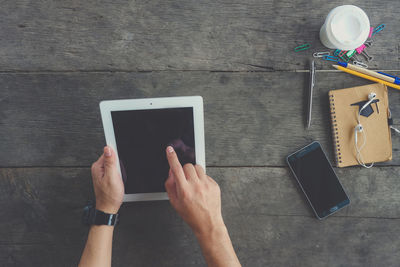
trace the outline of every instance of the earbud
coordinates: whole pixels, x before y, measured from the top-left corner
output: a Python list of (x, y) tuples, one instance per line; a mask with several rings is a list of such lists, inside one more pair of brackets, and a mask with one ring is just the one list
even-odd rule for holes
[(372, 92), (368, 95), (368, 99), (371, 100), (372, 100), (376, 97), (376, 93)]
[(358, 144), (357, 145), (358, 141), (358, 133), (364, 132), (363, 131), (363, 126), (361, 124), (357, 124), (359, 125), (356, 125), (355, 130), (355, 142), (356, 148)]
[(372, 103), (372, 102), (376, 97), (376, 93), (372, 92), (368, 94), (368, 97), (369, 101), (365, 104), (363, 106), (359, 111), (359, 114), (361, 114), (361, 113), (366, 107)]
[(355, 130), (357, 132), (362, 132), (363, 130), (363, 126), (361, 124), (357, 124), (359, 125), (356, 125)]

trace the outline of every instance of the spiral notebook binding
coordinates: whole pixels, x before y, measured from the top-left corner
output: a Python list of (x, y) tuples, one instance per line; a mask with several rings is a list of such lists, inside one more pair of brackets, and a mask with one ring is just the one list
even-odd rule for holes
[(336, 120), (336, 114), (335, 109), (334, 96), (331, 94), (329, 94), (330, 107), (332, 124), (332, 135), (334, 146), (334, 152), (337, 166), (338, 164), (339, 166), (342, 162), (342, 158), (341, 156), (340, 147), (338, 133), (338, 128)]

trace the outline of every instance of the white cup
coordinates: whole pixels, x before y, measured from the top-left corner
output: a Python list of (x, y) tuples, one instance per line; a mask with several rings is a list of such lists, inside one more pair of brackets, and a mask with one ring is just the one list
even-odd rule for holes
[(323, 45), (331, 49), (350, 50), (358, 48), (367, 40), (370, 30), (370, 24), (369, 19), (365, 12), (357, 6), (351, 5), (343, 5), (335, 8), (330, 11), (320, 31), (320, 39)]

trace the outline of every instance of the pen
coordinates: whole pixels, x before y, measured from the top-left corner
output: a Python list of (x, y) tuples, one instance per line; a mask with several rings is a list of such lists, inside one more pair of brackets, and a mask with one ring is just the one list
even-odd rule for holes
[(393, 88), (400, 90), (400, 86), (393, 83), (370, 76), (363, 73), (340, 66), (336, 65), (333, 65), (333, 67), (347, 73), (360, 77), (373, 81), (384, 84)]
[(387, 81), (391, 83), (398, 84), (400, 84), (400, 79), (394, 76), (389, 75), (381, 72), (377, 72), (370, 70), (344, 62), (337, 62), (340, 66), (357, 71), (376, 78)]
[(380, 72), (376, 72), (390, 77), (391, 77), (395, 79), (394, 83), (396, 84), (400, 84), (400, 78), (386, 73)]
[(315, 64), (313, 59), (311, 62), (310, 60), (310, 78), (309, 89), (309, 93), (308, 100), (309, 98), (308, 104), (307, 123), (307, 128), (310, 128), (311, 124), (311, 118), (312, 106), (312, 102), (313, 88), (315, 84)]

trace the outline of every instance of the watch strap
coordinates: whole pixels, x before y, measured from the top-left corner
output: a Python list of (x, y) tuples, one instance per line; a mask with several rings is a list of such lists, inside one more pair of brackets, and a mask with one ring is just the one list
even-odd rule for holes
[(109, 214), (102, 211), (96, 209), (92, 206), (85, 206), (83, 218), (83, 223), (87, 225), (103, 225), (114, 226), (118, 223), (119, 219), (119, 214)]
[(106, 225), (113, 226), (117, 224), (118, 220), (119, 214), (109, 214), (96, 209), (93, 209), (93, 210), (95, 214), (93, 217), (94, 219), (92, 224), (97, 225)]

